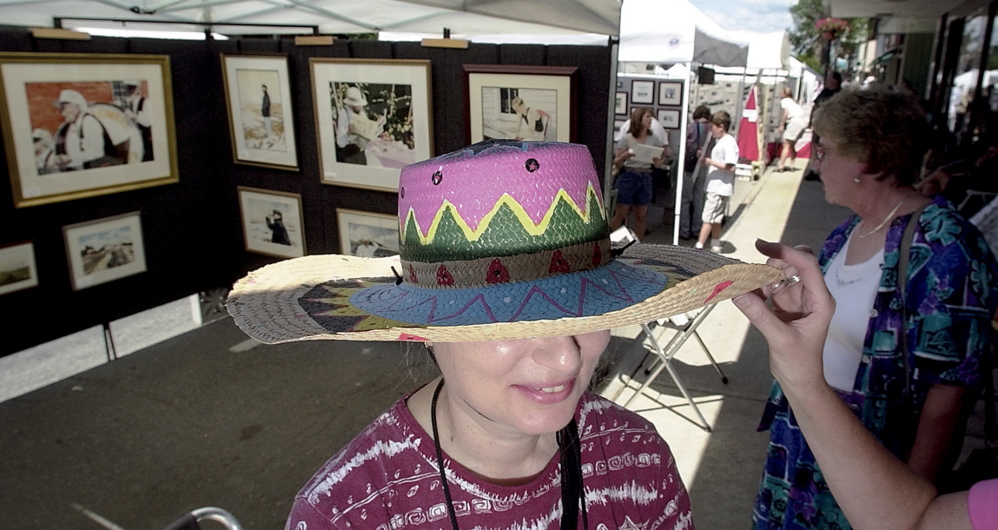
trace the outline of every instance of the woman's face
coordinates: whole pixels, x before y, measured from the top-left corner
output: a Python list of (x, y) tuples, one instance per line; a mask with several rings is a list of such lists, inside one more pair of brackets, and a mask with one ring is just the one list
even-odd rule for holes
[(490, 429), (517, 434), (542, 435), (556, 432), (568, 424), (573, 416), (580, 397), (586, 389), (601, 354), (609, 342), (609, 331), (599, 331), (583, 335), (474, 343), (439, 343), (434, 346), (435, 355), (443, 376), (450, 399), (472, 419)]
[(816, 146), (816, 168), (820, 173), (820, 178), (824, 185), (826, 200), (830, 203), (849, 207), (857, 192), (856, 188), (857, 184), (854, 179), (865, 174), (866, 164), (849, 156), (841, 154), (836, 146), (823, 138)]
[(645, 112), (642, 116), (641, 122), (642, 128), (646, 130), (650, 129), (652, 123), (653, 115), (649, 112)]

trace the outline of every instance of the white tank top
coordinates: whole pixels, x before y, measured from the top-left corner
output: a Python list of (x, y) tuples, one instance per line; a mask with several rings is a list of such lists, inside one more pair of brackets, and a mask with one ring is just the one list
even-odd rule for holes
[(826, 382), (834, 388), (848, 392), (853, 390), (856, 376), (862, 354), (863, 346), (880, 280), (884, 261), (883, 249), (865, 262), (849, 265), (845, 264), (845, 258), (852, 238), (851, 234), (846, 244), (829, 264), (825, 277), (828, 289), (837, 302), (823, 350), (823, 362)]

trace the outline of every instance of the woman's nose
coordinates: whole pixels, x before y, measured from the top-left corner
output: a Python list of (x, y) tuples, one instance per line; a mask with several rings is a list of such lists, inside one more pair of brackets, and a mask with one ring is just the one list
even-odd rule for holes
[(582, 357), (580, 347), (572, 335), (565, 337), (556, 337), (532, 339), (531, 345), (533, 358), (536, 363), (547, 368), (568, 373), (577, 371), (581, 363)]

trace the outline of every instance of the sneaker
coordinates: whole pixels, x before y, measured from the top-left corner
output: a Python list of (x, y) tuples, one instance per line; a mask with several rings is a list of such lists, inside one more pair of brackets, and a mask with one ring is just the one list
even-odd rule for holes
[(694, 248), (701, 250), (704, 248), (704, 245), (698, 241), (697, 241), (694, 246)]
[(710, 248), (711, 252), (718, 254), (722, 253), (723, 247), (719, 245), (716, 246), (713, 246)]

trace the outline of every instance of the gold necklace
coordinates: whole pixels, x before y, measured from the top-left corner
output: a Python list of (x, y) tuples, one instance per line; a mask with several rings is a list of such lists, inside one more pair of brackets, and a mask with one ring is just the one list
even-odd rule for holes
[[(888, 214), (877, 226), (870, 231), (864, 234), (857, 231), (857, 236), (860, 238), (865, 238), (879, 231), (890, 222), (901, 207), (908, 199), (919, 192), (915, 191), (904, 197)], [(863, 221), (865, 224), (865, 219)]]

